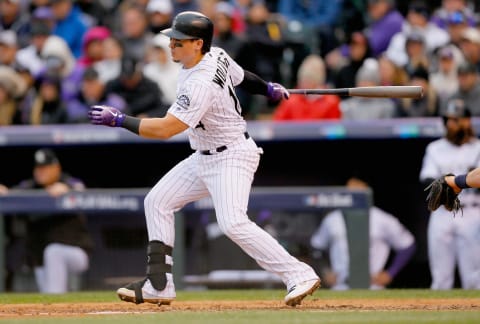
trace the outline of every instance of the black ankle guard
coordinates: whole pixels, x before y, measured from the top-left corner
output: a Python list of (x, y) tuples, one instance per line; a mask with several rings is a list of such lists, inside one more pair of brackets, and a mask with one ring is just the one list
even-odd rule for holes
[(172, 267), (170, 264), (166, 264), (165, 257), (167, 255), (172, 256), (172, 247), (166, 245), (162, 242), (158, 241), (150, 241), (147, 250), (147, 277), (150, 281), (152, 285), (155, 289), (160, 291), (165, 289), (167, 281), (166, 273), (172, 273)]

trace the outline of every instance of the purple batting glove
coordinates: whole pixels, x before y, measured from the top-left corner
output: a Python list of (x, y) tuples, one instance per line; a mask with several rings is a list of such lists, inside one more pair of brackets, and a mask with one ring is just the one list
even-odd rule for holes
[(288, 99), (290, 95), (290, 94), (287, 89), (280, 84), (276, 83), (268, 82), (267, 86), (268, 86), (267, 92), (267, 96), (270, 100), (274, 101), (278, 101), (282, 99), (283, 98)]
[(100, 105), (96, 105), (91, 107), (88, 113), (88, 116), (92, 124), (99, 125), (104, 125), (114, 127), (121, 127), (126, 116), (125, 114), (121, 112), (117, 109), (113, 107)]

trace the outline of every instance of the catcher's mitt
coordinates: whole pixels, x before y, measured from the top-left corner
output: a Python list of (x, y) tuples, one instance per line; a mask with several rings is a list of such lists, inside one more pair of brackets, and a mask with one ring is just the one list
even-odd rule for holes
[(447, 184), (445, 180), (445, 176), (449, 176), (454, 174), (448, 174), (433, 181), (430, 185), (425, 188), (425, 191), (429, 191), (426, 199), (428, 208), (431, 212), (437, 209), (442, 205), (449, 211), (453, 211), (455, 213), (461, 210), (461, 206), (460, 201), (458, 197), (458, 193), (455, 193), (453, 189)]

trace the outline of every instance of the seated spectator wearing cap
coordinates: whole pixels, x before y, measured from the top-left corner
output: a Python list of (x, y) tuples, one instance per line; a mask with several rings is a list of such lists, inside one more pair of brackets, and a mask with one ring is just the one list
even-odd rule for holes
[(103, 26), (95, 26), (89, 28), (86, 32), (82, 41), (83, 48), (81, 57), (77, 61), (81, 66), (88, 67), (97, 62), (101, 61), (104, 55), (103, 46), (103, 41), (111, 35), (111, 31), (107, 28)]
[[(356, 83), (355, 78), (356, 74), (367, 58), (371, 57), (371, 50), (366, 36), (363, 32), (357, 31), (350, 35), (348, 43), (348, 57), (346, 57), (347, 61), (346, 65), (342, 66), (338, 71), (331, 70), (333, 82), (336, 88), (347, 88), (354, 87)], [(343, 100), (347, 98), (340, 98)]]
[(434, 10), (431, 16), (431, 21), (443, 29), (448, 29), (449, 21), (452, 17), (455, 12), (460, 12), (464, 16), (466, 20), (468, 25), (474, 27), (477, 21), (477, 18), (475, 13), (470, 6), (470, 1), (466, 0), (442, 0), (441, 6)]
[(29, 30), (30, 32), (30, 17), (29, 13), (23, 10), (23, 5), (21, 0), (2, 0), (0, 3), (0, 30), (11, 30), (17, 35), (19, 48), (22, 48), (27, 45), (30, 37)]
[(470, 27), (468, 23), (467, 17), (461, 12), (457, 11), (450, 14), (447, 20), (447, 24), (446, 29), (449, 34), (450, 38), (450, 42), (459, 47), (463, 32)]
[[(343, 120), (371, 120), (396, 117), (396, 104), (391, 98), (373, 98), (352, 97), (341, 101), (340, 106)], [(356, 86), (361, 87), (380, 86), (379, 62), (373, 58), (369, 58), (364, 61), (362, 66), (358, 71), (356, 75)]]
[(418, 0), (417, 0), (410, 3), (401, 32), (395, 34), (392, 38), (386, 51), (387, 55), (399, 66), (406, 66), (409, 61), (409, 56), (406, 49), (408, 41), (421, 42), (424, 47), (425, 56), (429, 57), (433, 53), (435, 49), (448, 43), (450, 39), (449, 35), (446, 31), (430, 21), (430, 8), (427, 2)]
[(96, 105), (103, 105), (116, 107), (118, 109), (123, 112), (128, 113), (127, 109), (127, 105), (124, 99), (120, 96), (114, 93), (106, 93), (106, 86), (105, 82), (101, 80), (98, 73), (95, 68), (89, 67), (84, 72), (81, 85), (81, 91), (69, 104), (67, 108), (68, 118), (68, 123), (85, 123), (89, 122), (87, 114), (91, 106)]
[(154, 34), (158, 34), (162, 30), (170, 27), (172, 23), (173, 17), (173, 7), (172, 0), (149, 0), (146, 8), (148, 24), (150, 31)]
[(77, 62), (65, 40), (60, 37), (51, 34), (45, 42), (41, 52), (41, 56), (44, 61), (45, 66), (44, 70), (42, 70), (37, 78), (45, 74), (55, 74), (60, 78), (62, 87), (62, 100), (68, 104), (69, 101), (76, 97), (80, 90), (81, 80), (85, 67)]
[[(341, 113), (339, 107), (340, 98), (335, 95), (310, 95), (292, 94), (288, 100), (283, 100), (275, 109), (273, 113), (272, 119), (276, 121), (300, 121), (323, 120), (337, 120), (341, 118)], [(297, 82), (297, 87), (304, 89), (315, 88), (319, 89), (328, 87), (325, 83), (326, 77), (326, 71), (324, 61), (319, 55), (311, 54), (304, 59), (298, 71)]]
[(397, 117), (431, 117), (438, 116), (440, 103), (438, 95), (433, 87), (431, 87), (429, 83), (429, 73), (427, 69), (420, 65), (410, 74), (410, 79), (407, 85), (422, 87), (424, 93), (423, 97), (418, 99), (407, 98), (403, 98), (399, 101)]
[(480, 30), (474, 27), (467, 27), (462, 33), (460, 41), (459, 46), (464, 56), (466, 61), (476, 66), (478, 71), (480, 71)]
[(446, 45), (438, 50), (436, 53), (436, 60), (438, 67), (437, 69), (430, 73), (430, 87), (435, 90), (439, 97), (439, 102), (440, 106), (444, 106), (449, 98), (458, 90), (458, 85), (457, 64), (454, 58), (454, 54), (453, 45)]
[[(480, 101), (480, 83), (479, 74), (476, 66), (470, 63), (466, 62), (458, 66), (457, 71), (458, 76), (459, 86), (458, 90), (452, 95), (451, 99), (460, 99), (464, 101), (466, 106), (468, 106), (473, 117), (474, 116), (480, 116), (480, 105), (478, 104)], [(441, 113), (445, 112), (447, 108), (447, 104), (441, 108)]]
[(163, 35), (159, 34), (153, 38), (150, 46), (147, 52), (147, 58), (143, 70), (145, 76), (156, 82), (163, 95), (163, 100), (165, 104), (170, 105), (176, 100), (176, 87), (179, 71), (181, 67), (178, 63), (173, 62), (169, 45), (171, 41)]
[(82, 53), (82, 43), (84, 35), (88, 28), (90, 27), (82, 17), (82, 13), (75, 3), (70, 0), (51, 0), (50, 3), (55, 20), (55, 28), (54, 26), (53, 34), (58, 36), (65, 40), (75, 58), (76, 59), (80, 57)]
[(36, 78), (45, 68), (45, 63), (41, 56), (42, 50), (46, 41), (51, 34), (52, 29), (47, 23), (43, 22), (36, 22), (31, 24), (31, 36), (29, 45), (17, 51), (16, 58), (17, 62), (23, 66), (29, 69), (30, 73)]
[(162, 93), (156, 82), (145, 76), (143, 69), (143, 63), (135, 58), (123, 55), (121, 62), (121, 71), (119, 76), (114, 79), (107, 82), (106, 87), (107, 93), (114, 93), (119, 95), (127, 102), (128, 108), (132, 115), (138, 117), (164, 117), (169, 106), (165, 104)]
[(17, 37), (13, 30), (5, 30), (0, 32), (0, 65), (3, 65), (13, 67), (16, 61), (16, 55), (18, 48), (17, 41)]
[(19, 101), (23, 96), (26, 90), (26, 84), (24, 81), (13, 68), (6, 66), (0, 66), (0, 126), (4, 126), (21, 123), (21, 112), (19, 108)]
[[(42, 293), (65, 293), (70, 290), (69, 281), (70, 277), (86, 272), (89, 267), (89, 254), (94, 246), (92, 238), (88, 232), (86, 220), (84, 214), (74, 213), (49, 214), (31, 213), (22, 217), (26, 223), (27, 233), (23, 239), (26, 240), (25, 246), (27, 265), (33, 269), (38, 289)], [(72, 176), (63, 170), (59, 159), (52, 149), (43, 148), (34, 152), (33, 176), (20, 182), (11, 188), (17, 190), (24, 190), (31, 189), (42, 190), (54, 197), (61, 196), (71, 191), (81, 191), (85, 190), (85, 184), (79, 179)], [(18, 259), (22, 256), (11, 253), (7, 250), (7, 256)], [(8, 269), (10, 276), (21, 269)]]
[(24, 117), (26, 123), (33, 125), (59, 124), (63, 124), (67, 123), (67, 107), (66, 102), (63, 101), (61, 96), (62, 90), (62, 85), (61, 80), (58, 75), (45, 73), (36, 82), (37, 94), (34, 99), (29, 111), (23, 111)]

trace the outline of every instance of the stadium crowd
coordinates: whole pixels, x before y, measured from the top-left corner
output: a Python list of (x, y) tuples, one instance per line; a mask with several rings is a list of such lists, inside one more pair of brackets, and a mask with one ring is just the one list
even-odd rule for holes
[(366, 0), (299, 1), (294, 0), (0, 0), (0, 125), (24, 125), (86, 123), (87, 108), (95, 104), (111, 105), (134, 116), (161, 116), (175, 99), (176, 76), (179, 66), (171, 61), (168, 38), (158, 33), (169, 25), (179, 11), (196, 10), (208, 15), (216, 23), (213, 44), (223, 48), (246, 69), (253, 71), (265, 79), (281, 83), (289, 88), (337, 88), (378, 85), (421, 85), (426, 92), (423, 99), (375, 99), (293, 95), (290, 100), (279, 104), (238, 91), (245, 117), (249, 119), (297, 120), (326, 119), (364, 119), (440, 116), (450, 98), (463, 98), (472, 110), (473, 117), (480, 115), (480, 108), (473, 104), (480, 96), (479, 72), (480, 64), (480, 23), (477, 2), (465, 0), (424, 1)]

